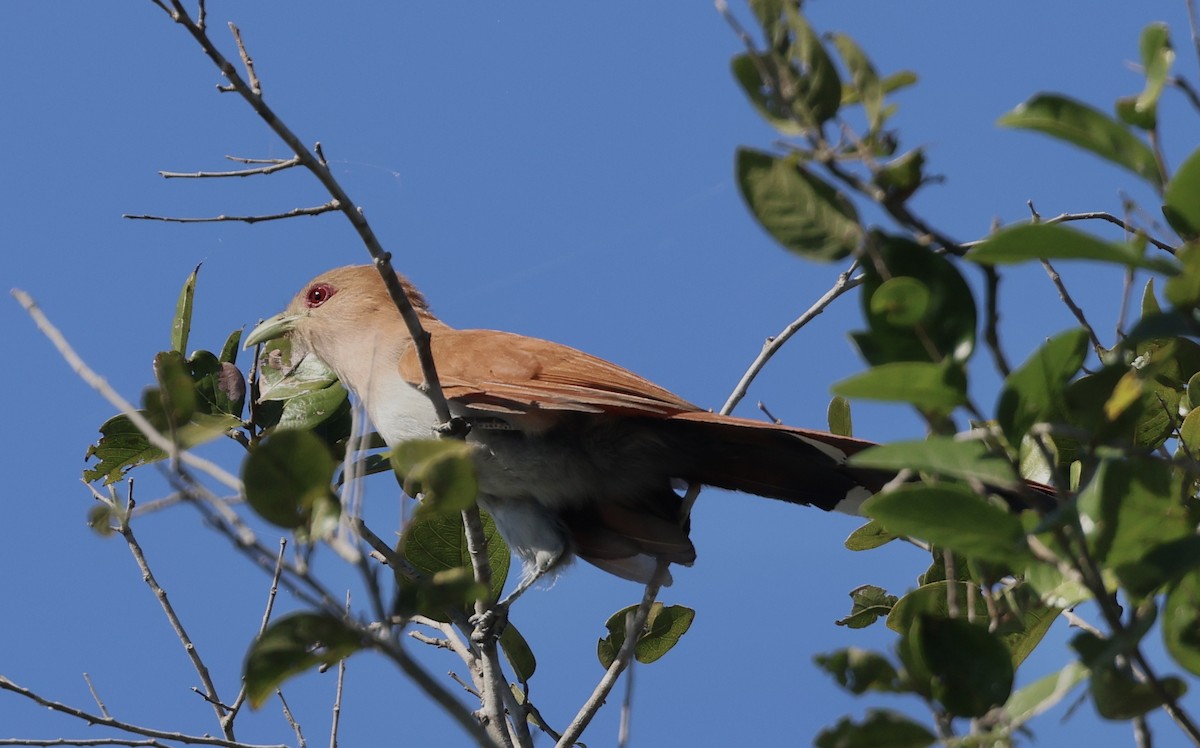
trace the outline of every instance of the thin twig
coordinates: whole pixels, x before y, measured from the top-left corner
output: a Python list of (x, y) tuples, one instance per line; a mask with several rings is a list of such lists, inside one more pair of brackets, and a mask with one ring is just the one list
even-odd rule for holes
[(237, 48), (241, 59), (245, 68), (251, 89), (256, 96), (262, 96), (261, 84), (254, 69), (254, 63), (245, 46), (242, 39), (239, 28), (230, 21), (228, 25), (235, 39)]
[[(176, 636), (179, 640), (198, 675), (204, 688), (203, 695), (212, 705), (224, 736), (230, 740), (234, 740), (234, 733), (231, 722), (225, 721), (226, 709), (221, 703), (214, 683), (198, 649), (190, 638), (169, 600), (167, 593), (157, 581), (134, 534), (128, 512), (113, 512), (119, 519), (119, 530), (132, 554), (145, 582), (158, 600)], [(134, 505), (131, 485), (127, 510), (131, 510)]]
[(219, 746), (223, 748), (287, 748), (281, 744), (267, 745), (246, 743), (228, 739), (204, 735), (200, 736), (152, 729), (92, 713), (50, 700), (13, 682), (0, 674), (0, 690), (5, 690), (15, 693), (51, 710), (74, 717), (89, 723), (162, 740), (173, 741), (189, 744)]
[[(347, 658), (342, 657), (338, 662), (335, 695), (332, 711), (330, 735), (330, 748), (338, 748), (338, 733), (342, 704), (343, 690)], [(346, 594), (346, 613), (348, 617), (351, 610), (350, 592)]]
[(302, 732), (302, 729), (286, 701), (281, 689), (276, 689), (276, 694), (280, 700), (282, 712), (287, 722), (296, 736), (299, 748), (306, 748), (307, 744)]
[(1055, 287), (1059, 291), (1060, 297), (1076, 318), (1082, 327), (1087, 331), (1097, 355), (1102, 355), (1104, 350), (1103, 345), (1081, 309), (1075, 302), (1067, 290), (1059, 274), (1048, 261), (1043, 259), (1041, 263)]
[[(268, 625), (272, 611), (284, 565), (284, 560), (287, 543), (286, 537), (281, 537), (274, 570), (263, 615), (261, 619), (257, 637), (261, 637)], [(238, 694), (230, 708), (229, 714), (225, 718), (229, 723), (233, 721), (247, 698), (247, 685), (243, 682)]]
[(834, 285), (808, 309), (776, 335), (766, 341), (762, 349), (739, 381), (720, 410), (720, 414), (730, 414), (746, 393), (750, 385), (770, 359), (789, 338), (818, 316), (838, 297), (861, 284), (866, 276), (862, 274), (851, 277), (858, 264), (856, 260), (847, 270), (840, 274)]
[(260, 163), (266, 165), (253, 168), (236, 170), (214, 172), (210, 171), (180, 172), (158, 171), (160, 176), (167, 179), (175, 178), (188, 179), (211, 178), (245, 177), (260, 175), (267, 175), (300, 165), (299, 159), (295, 157), (288, 159), (252, 159), (240, 158), (226, 155), (226, 159), (238, 161), (242, 163)]
[(238, 222), (250, 224), (269, 221), (281, 220), (303, 216), (314, 216), (338, 210), (339, 206), (334, 200), (321, 205), (304, 208), (295, 208), (282, 213), (254, 215), (222, 215), (207, 217), (180, 217), (143, 214), (123, 214), (122, 218), (133, 220), (144, 220), (177, 223), (201, 223)]
[(263, 121), (287, 146), (301, 162), (321, 183), (356, 231), (372, 257), (393, 302), (401, 314), (415, 343), (421, 365), (426, 397), (430, 399), (440, 422), (451, 424), (451, 415), (440, 384), (429, 347), (429, 334), (422, 325), (419, 316), (404, 292), (391, 265), (391, 255), (382, 246), (361, 209), (350, 197), (333, 175), (323, 154), (310, 151), (283, 121), (238, 73), (235, 67), (216, 47), (205, 31), (192, 20), (180, 0), (170, 0), (169, 16), (187, 31), (229, 82), (230, 86), (243, 98)]
[(111, 717), (104, 703), (100, 698), (91, 680), (89, 675), (85, 672), (83, 676), (89, 691), (100, 710), (100, 713), (106, 718)]
[(116, 738), (74, 739), (67, 738), (45, 739), (2, 738), (0, 742), (0, 746), (137, 746), (149, 746), (157, 748), (172, 748), (169, 744), (153, 739), (136, 740), (132, 739)]
[(632, 632), (626, 636), (612, 663), (592, 694), (557, 742), (557, 748), (571, 748), (606, 699), (616, 681), (631, 660), (652, 605), (667, 574), (669, 563), (660, 559), (650, 582), (646, 585), (642, 600), (635, 612), (629, 626)]

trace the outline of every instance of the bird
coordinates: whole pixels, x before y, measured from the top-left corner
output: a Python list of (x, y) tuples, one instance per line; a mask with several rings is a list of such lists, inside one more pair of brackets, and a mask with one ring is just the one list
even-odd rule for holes
[[(519, 591), (576, 557), (625, 579), (648, 584), (661, 562), (690, 566), (697, 558), (680, 486), (697, 484), (854, 514), (862, 503), (895, 476), (846, 464), (849, 456), (875, 445), (861, 439), (710, 412), (611, 362), (558, 343), (503, 331), (453, 328), (435, 317), (425, 297), (399, 272), (397, 278), (426, 331), (438, 378), (452, 416), (465, 421), (478, 483), (478, 504), (491, 515), (499, 532), (526, 568)], [(376, 430), (388, 445), (433, 437), (440, 423), (424, 383), (417, 348), (380, 275), (372, 264), (331, 269), (306, 284), (281, 313), (261, 322), (245, 339), (246, 348), (281, 336), (291, 339), (294, 360), (312, 354), (329, 366), (362, 405)]]

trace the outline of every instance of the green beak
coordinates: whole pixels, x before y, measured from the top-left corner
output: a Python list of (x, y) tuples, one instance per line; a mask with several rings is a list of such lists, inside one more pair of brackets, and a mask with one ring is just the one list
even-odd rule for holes
[(251, 331), (244, 341), (242, 349), (247, 349), (260, 343), (281, 337), (292, 330), (295, 324), (303, 315), (281, 313), (263, 321)]

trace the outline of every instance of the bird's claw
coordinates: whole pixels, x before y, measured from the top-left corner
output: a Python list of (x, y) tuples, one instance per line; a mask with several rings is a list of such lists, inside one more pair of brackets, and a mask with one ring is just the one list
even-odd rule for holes
[(478, 641), (485, 641), (489, 639), (498, 639), (508, 624), (508, 605), (499, 601), (482, 612), (473, 615), (468, 619), (474, 628), (472, 638)]

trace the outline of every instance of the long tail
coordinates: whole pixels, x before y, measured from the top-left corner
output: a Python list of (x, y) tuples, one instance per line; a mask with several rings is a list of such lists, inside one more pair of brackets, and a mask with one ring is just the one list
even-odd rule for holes
[(687, 480), (785, 501), (856, 514), (859, 505), (895, 476), (886, 472), (847, 467), (848, 456), (875, 445), (870, 442), (818, 431), (795, 428), (704, 412), (678, 414), (666, 421), (668, 438), (681, 440), (679, 446), (695, 459), (688, 460), (687, 474), (678, 476)]

